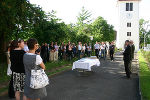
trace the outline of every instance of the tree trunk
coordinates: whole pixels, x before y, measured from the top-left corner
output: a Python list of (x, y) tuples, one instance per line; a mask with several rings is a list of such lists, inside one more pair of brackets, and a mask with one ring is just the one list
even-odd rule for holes
[(6, 41), (4, 35), (4, 33), (1, 33), (0, 42), (0, 63), (6, 63), (7, 59), (6, 58)]

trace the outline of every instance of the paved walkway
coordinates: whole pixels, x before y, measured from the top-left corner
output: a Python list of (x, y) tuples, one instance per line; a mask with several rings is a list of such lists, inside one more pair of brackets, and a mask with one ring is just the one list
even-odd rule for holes
[[(51, 81), (51, 85), (49, 86), (47, 86), (47, 91), (48, 95), (47, 97), (42, 99), (43, 100), (140, 100), (139, 91), (137, 69), (137, 60), (134, 60), (133, 63), (134, 64), (133, 73), (130, 80), (123, 76), (125, 76), (124, 68), (122, 59), (122, 55), (119, 53), (118, 52), (115, 56), (115, 61), (113, 62), (112, 63), (109, 59), (104, 61), (102, 58), (101, 62), (101, 66), (96, 68), (95, 67), (95, 72), (88, 76), (77, 76), (77, 74), (76, 73), (72, 71), (68, 71), (64, 73), (57, 75), (50, 79)], [(8, 100), (7, 97), (2, 97), (0, 100)]]

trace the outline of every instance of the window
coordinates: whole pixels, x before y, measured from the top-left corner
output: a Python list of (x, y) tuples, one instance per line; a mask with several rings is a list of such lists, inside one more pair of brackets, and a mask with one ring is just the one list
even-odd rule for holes
[(126, 3), (126, 11), (133, 11), (133, 3)]
[(131, 32), (127, 32), (127, 36), (131, 36)]
[(127, 23), (127, 27), (131, 27), (131, 23)]

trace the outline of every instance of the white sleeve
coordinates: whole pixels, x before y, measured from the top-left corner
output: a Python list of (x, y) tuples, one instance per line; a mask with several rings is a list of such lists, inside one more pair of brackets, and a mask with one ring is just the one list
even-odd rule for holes
[(36, 65), (40, 65), (43, 61), (40, 55), (37, 55), (36, 58)]

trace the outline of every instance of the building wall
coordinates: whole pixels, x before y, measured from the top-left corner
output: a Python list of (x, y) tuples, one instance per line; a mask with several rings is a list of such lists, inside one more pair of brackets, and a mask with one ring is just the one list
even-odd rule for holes
[[(133, 43), (134, 41), (136, 51), (139, 50), (139, 1), (119, 1), (118, 4), (119, 21), (119, 27), (118, 31), (116, 44), (117, 48), (124, 48), (125, 39), (126, 40), (133, 40)], [(133, 3), (133, 11), (126, 11), (126, 3)], [(127, 13), (131, 13), (132, 15), (132, 17), (131, 18), (127, 18)], [(127, 27), (127, 23), (130, 22), (131, 22), (131, 27)], [(127, 36), (127, 32), (131, 32), (131, 36)]]

